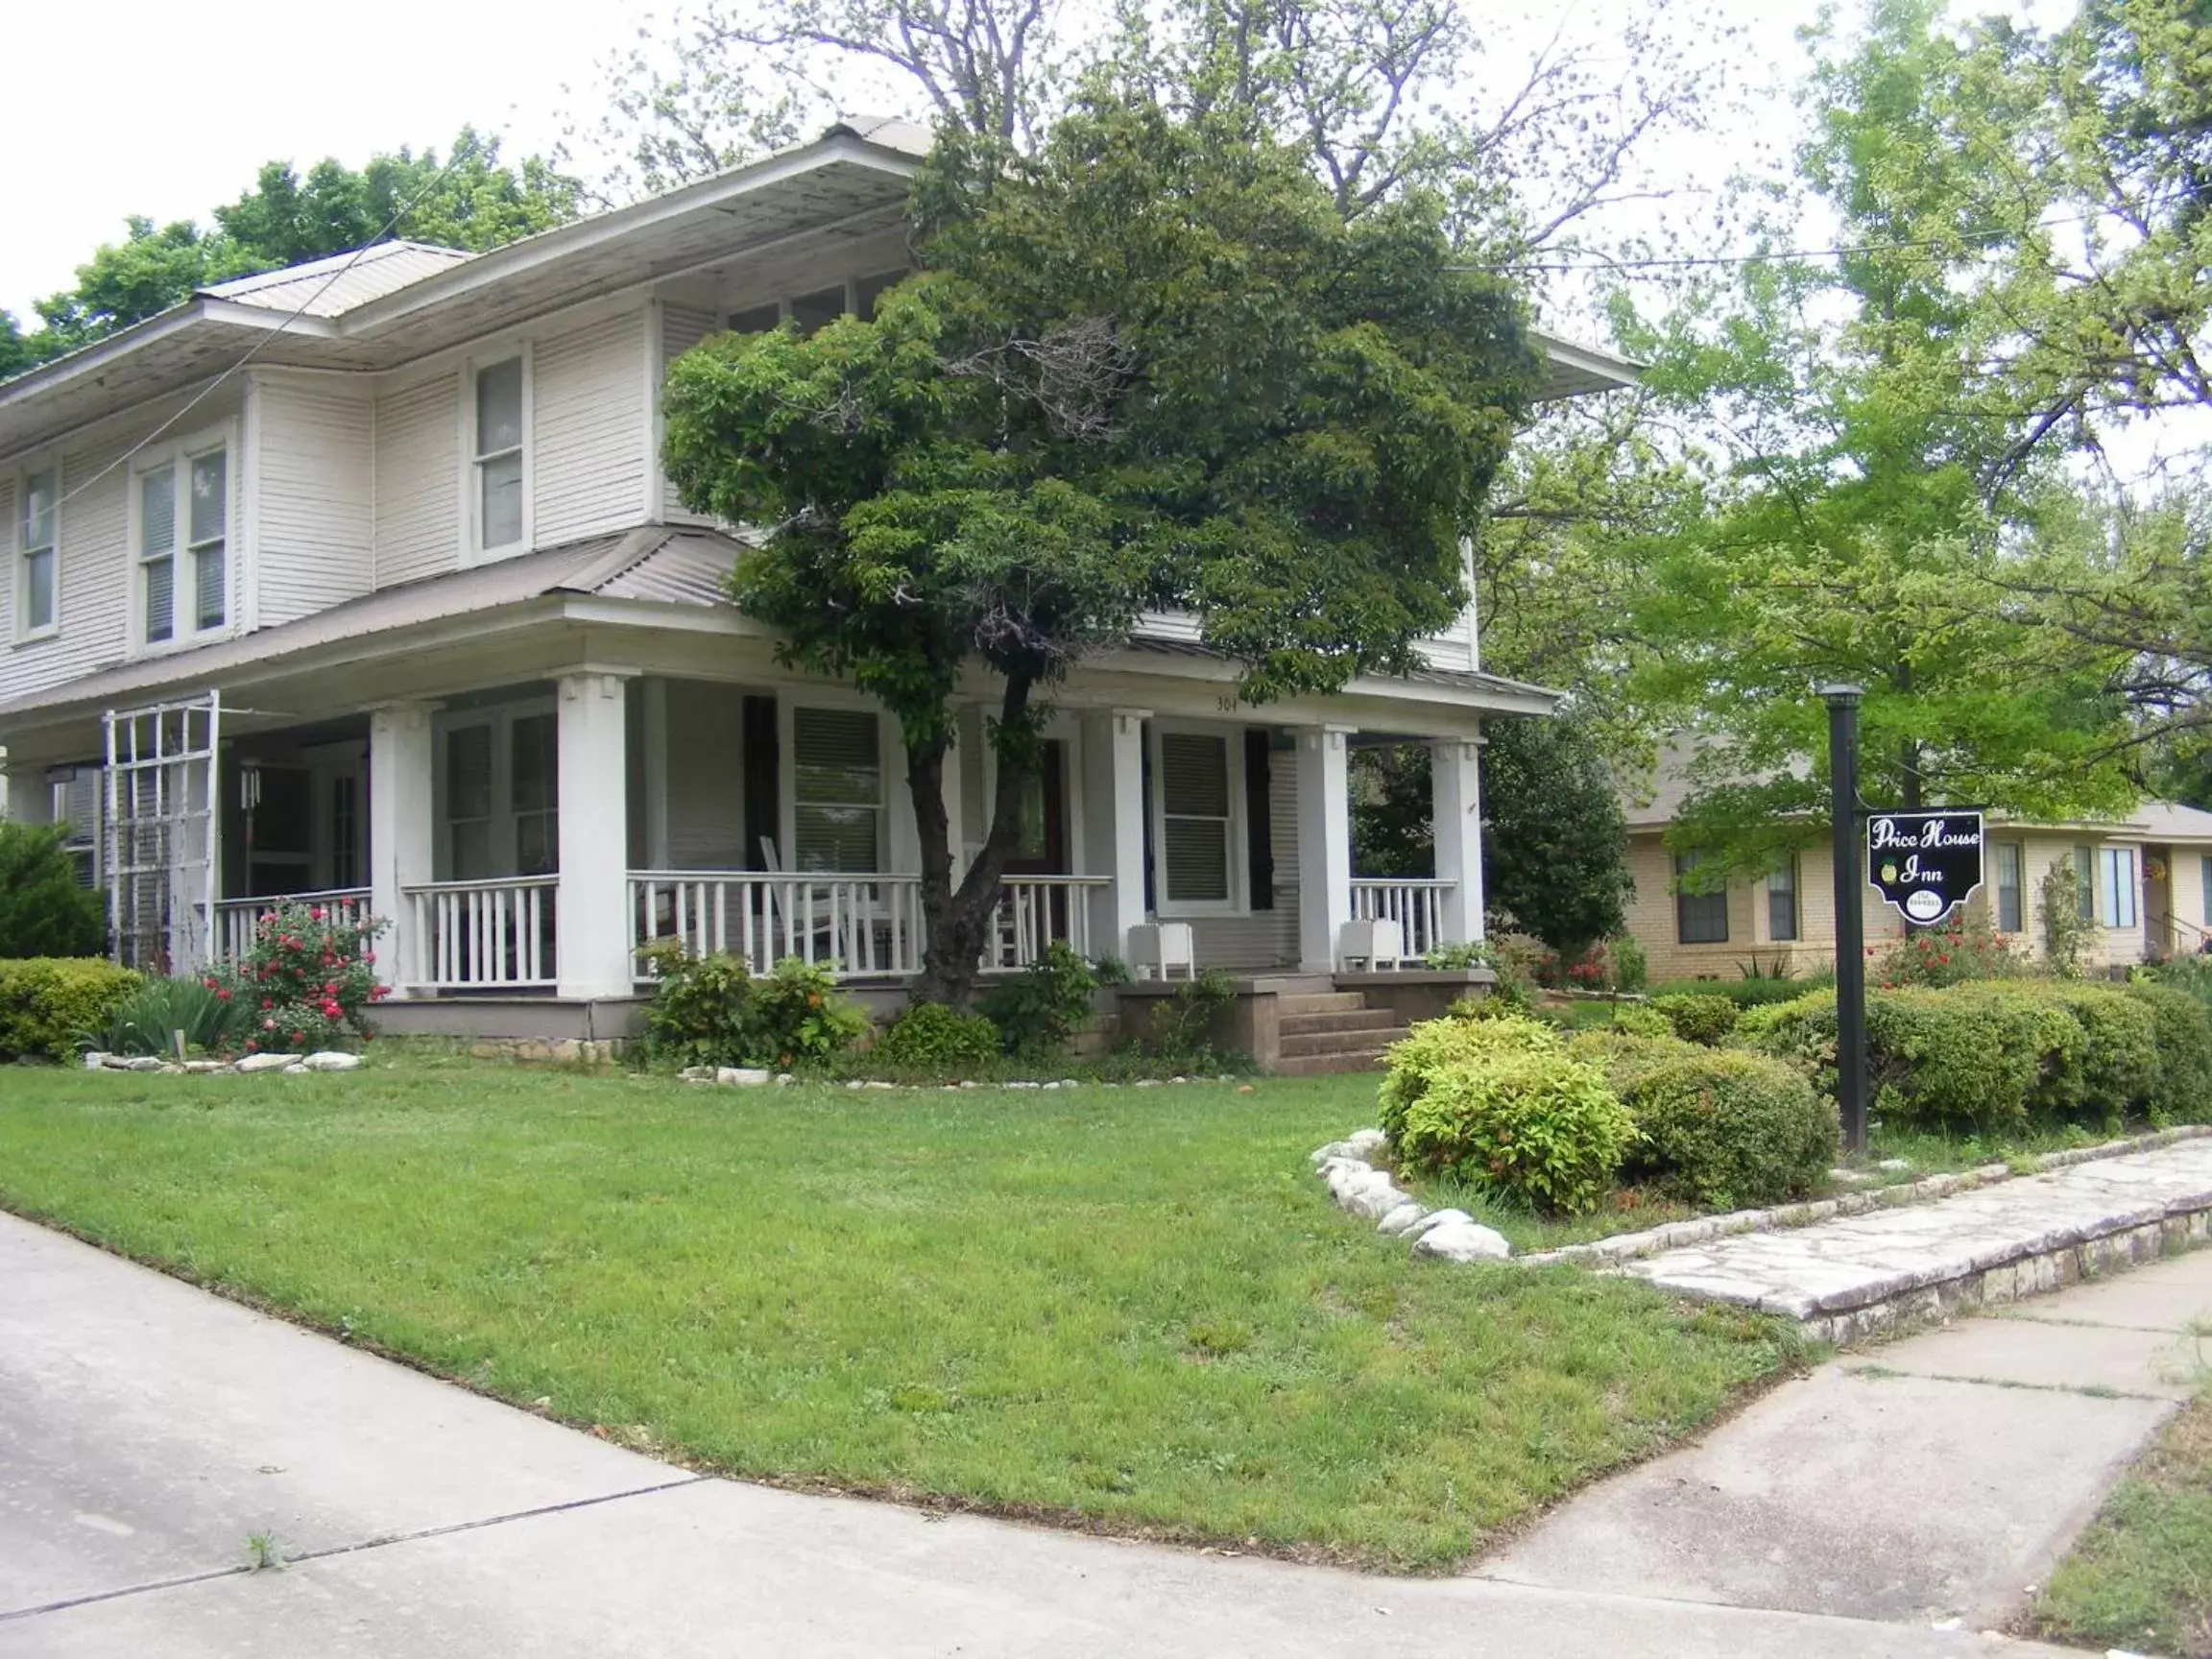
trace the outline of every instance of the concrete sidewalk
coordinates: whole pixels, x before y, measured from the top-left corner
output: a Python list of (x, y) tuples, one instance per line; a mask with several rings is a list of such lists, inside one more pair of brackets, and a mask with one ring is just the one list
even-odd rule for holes
[[(1933, 1628), (1689, 1599), (1676, 1587), (1388, 1579), (1255, 1559), (1229, 1558), (699, 1479), (261, 1316), (22, 1221), (0, 1214), (0, 1655), (283, 1656), (551, 1656), (739, 1654), (871, 1655), (1373, 1655), (1379, 1648), (1436, 1655), (1929, 1656), (2056, 1651)], [(241, 1573), (248, 1534), (272, 1530), (296, 1560), (284, 1572)]]
[(1761, 1401), (1703, 1441), (1589, 1490), (1478, 1572), (1500, 1582), (1928, 1624), (1956, 1618), (1968, 1629), (2000, 1624), (2016, 1615), (2098, 1509), (2117, 1475), (2203, 1381), (2212, 1344), (2196, 1334), (2212, 1310), (2212, 1251), (2200, 1251), (2011, 1306), (2001, 1313), (1853, 1353)]

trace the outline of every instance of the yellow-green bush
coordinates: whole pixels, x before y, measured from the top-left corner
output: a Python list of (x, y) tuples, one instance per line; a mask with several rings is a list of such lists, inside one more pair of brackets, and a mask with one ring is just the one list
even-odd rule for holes
[(1393, 1140), (1401, 1161), (1415, 1170), (1456, 1180), (1545, 1212), (1570, 1214), (1594, 1209), (1605, 1192), (1637, 1133), (1629, 1115), (1597, 1070), (1553, 1047), (1507, 1047), (1443, 1065), (1430, 1074), (1421, 1094), (1403, 1109)]
[(138, 974), (100, 958), (29, 958), (0, 961), (0, 1062), (27, 1057), (60, 1058), (74, 1052), (83, 1035), (106, 1026), (116, 1009), (140, 983)]
[(1725, 996), (1698, 994), (1671, 994), (1652, 998), (1650, 1007), (1669, 1022), (1677, 1037), (1695, 1043), (1714, 1046), (1726, 1039), (1738, 1023), (1742, 1011), (1736, 1002)]
[(1449, 1067), (1503, 1052), (1562, 1052), (1566, 1040), (1556, 1027), (1523, 1016), (1494, 1014), (1473, 1019), (1449, 1018), (1418, 1023), (1385, 1054), (1386, 1072), (1379, 1096), (1379, 1125), (1395, 1141), (1406, 1110), (1423, 1095), (1434, 1076)]
[(1568, 1050), (1573, 1056), (1598, 1068), (1618, 1094), (1623, 1094), (1633, 1081), (1651, 1070), (1710, 1050), (1673, 1036), (1663, 1020), (1656, 1033), (1630, 1031), (1616, 1027), (1594, 1027), (1576, 1033), (1569, 1040)]
[(1770, 1204), (1810, 1191), (1822, 1178), (1837, 1155), (1840, 1136), (1835, 1099), (1819, 1094), (1800, 1071), (1780, 1060), (1746, 1052), (1715, 1052), (1682, 1045), (1689, 1051), (1611, 1078), (1639, 1133), (1623, 1173), (1699, 1207), (1727, 1209)]

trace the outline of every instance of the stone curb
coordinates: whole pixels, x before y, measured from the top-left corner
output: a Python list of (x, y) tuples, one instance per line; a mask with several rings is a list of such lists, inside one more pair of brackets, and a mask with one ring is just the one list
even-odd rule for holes
[(969, 1080), (937, 1084), (902, 1084), (878, 1079), (803, 1079), (789, 1071), (773, 1071), (768, 1069), (697, 1066), (683, 1069), (677, 1075), (683, 1083), (723, 1086), (791, 1086), (809, 1080), (819, 1087), (878, 1091), (947, 1092), (984, 1089), (1050, 1091), (1082, 1088), (1153, 1088), (1173, 1085), (1238, 1085), (1251, 1089), (1253, 1079), (1232, 1075), (1177, 1075), (1170, 1078), (1144, 1078), (1128, 1081), (1081, 1079), (984, 1081)]
[[(1605, 1265), (1700, 1243), (1727, 1235), (1790, 1229), (1877, 1210), (1933, 1201), (2014, 1178), (2015, 1172), (2008, 1164), (1992, 1163), (1968, 1170), (1935, 1175), (1920, 1181), (1767, 1209), (1742, 1211), (1695, 1218), (1517, 1258), (1526, 1264), (1538, 1265), (1563, 1262)], [(2187, 1125), (2141, 1136), (2039, 1155), (2034, 1174), (2095, 1161), (2147, 1151), (2212, 1134), (2212, 1126)]]
[(1412, 1254), (1461, 1262), (1510, 1258), (1512, 1248), (1503, 1236), (1456, 1209), (1431, 1210), (1396, 1187), (1391, 1172), (1371, 1162), (1387, 1142), (1382, 1130), (1368, 1127), (1314, 1150), (1310, 1162), (1338, 1206), (1358, 1218), (1374, 1222), (1380, 1235), (1408, 1240)]
[(191, 1075), (233, 1075), (271, 1072), (289, 1075), (359, 1070), (363, 1063), (360, 1055), (328, 1049), (299, 1056), (266, 1052), (248, 1055), (235, 1062), (205, 1060), (172, 1061), (154, 1056), (126, 1056), (94, 1050), (84, 1053), (83, 1066), (88, 1071), (132, 1074)]

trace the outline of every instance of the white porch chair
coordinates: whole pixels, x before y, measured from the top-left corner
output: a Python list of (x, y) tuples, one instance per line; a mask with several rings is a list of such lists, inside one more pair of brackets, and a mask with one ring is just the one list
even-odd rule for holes
[(1354, 961), (1364, 962), (1370, 971), (1401, 970), (1407, 960), (1402, 925), (1398, 921), (1386, 918), (1371, 918), (1347, 922), (1341, 926), (1337, 957), (1348, 969)]
[(1127, 942), (1130, 965), (1142, 976), (1170, 978), (1178, 966), (1187, 977), (1195, 979), (1196, 974), (1193, 929), (1187, 922), (1139, 924), (1130, 928)]

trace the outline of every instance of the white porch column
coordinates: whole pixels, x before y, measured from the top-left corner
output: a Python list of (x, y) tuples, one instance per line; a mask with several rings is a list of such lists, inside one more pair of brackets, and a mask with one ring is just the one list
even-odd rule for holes
[(1435, 876), (1454, 884), (1441, 895), (1441, 926), (1444, 942), (1472, 943), (1483, 938), (1484, 902), (1482, 879), (1479, 738), (1455, 738), (1431, 742), (1432, 829)]
[(1351, 728), (1332, 725), (1299, 730), (1297, 736), (1297, 772), (1301, 968), (1308, 973), (1334, 973), (1342, 926), (1352, 919), (1352, 856), (1347, 761)]
[(427, 943), (412, 936), (414, 920), (402, 889), (433, 879), (433, 755), (431, 709), (421, 704), (397, 704), (370, 711), (369, 816), (370, 913), (392, 924), (375, 945), (378, 980), (399, 992), (413, 975), (405, 971)]
[(1117, 709), (1084, 715), (1081, 742), (1086, 826), (1082, 842), (1087, 874), (1111, 877), (1110, 886), (1093, 892), (1090, 937), (1094, 950), (1127, 957), (1130, 929), (1144, 923), (1143, 725), (1150, 711), (1137, 709)]
[(556, 916), (558, 995), (567, 999), (630, 996), (636, 990), (629, 947), (627, 868), (627, 734), (625, 714), (627, 675), (589, 669), (562, 676), (558, 681), (559, 878)]

